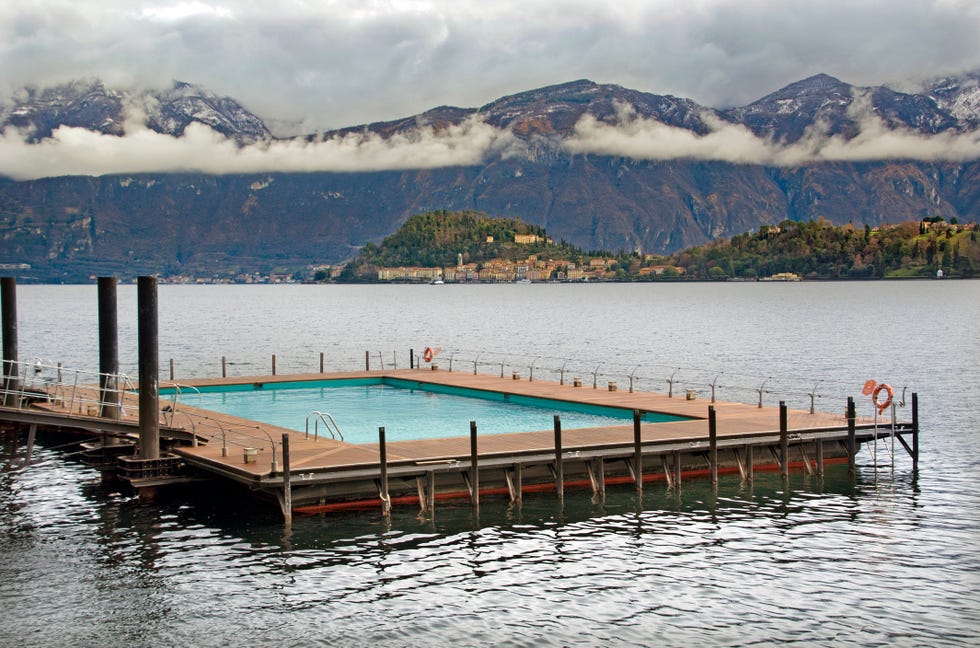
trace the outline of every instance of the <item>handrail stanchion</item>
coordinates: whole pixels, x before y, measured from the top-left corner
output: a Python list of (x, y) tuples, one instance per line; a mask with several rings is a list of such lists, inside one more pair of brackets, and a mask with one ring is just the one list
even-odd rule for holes
[(764, 389), (767, 382), (772, 378), (769, 375), (766, 379), (758, 389), (757, 391), (759, 396), (758, 404), (758, 408), (763, 408), (763, 399)]
[(821, 381), (819, 380), (814, 384), (813, 388), (809, 394), (810, 400), (810, 406), (809, 413), (814, 416), (815, 412), (815, 402), (816, 392), (817, 388)]
[(718, 378), (725, 372), (721, 372), (716, 375), (712, 382), (710, 386), (711, 388), (711, 402), (714, 403), (716, 402), (716, 387)]
[(536, 356), (532, 361), (530, 365), (529, 372), (529, 382), (533, 382), (534, 376), (533, 371), (534, 373), (534, 366), (537, 360), (540, 359), (540, 356)]
[(453, 369), (453, 363), (456, 352), (452, 352), (450, 355), (449, 362), (449, 372), (452, 373)]
[(477, 355), (473, 362), (474, 367), (473, 368), (473, 375), (477, 375), (477, 368), (479, 359), (482, 355), (482, 353)]
[(597, 389), (597, 377), (600, 369), (602, 365), (602, 363), (600, 363), (592, 373), (593, 375), (593, 389)]
[(668, 398), (672, 398), (673, 394), (673, 390), (674, 378), (676, 374), (680, 371), (680, 368), (677, 368), (666, 381), (668, 384), (669, 389), (668, 390)]
[(566, 366), (568, 362), (567, 358), (563, 363), (560, 369), (560, 385), (564, 385), (565, 383), (564, 379), (566, 368)]

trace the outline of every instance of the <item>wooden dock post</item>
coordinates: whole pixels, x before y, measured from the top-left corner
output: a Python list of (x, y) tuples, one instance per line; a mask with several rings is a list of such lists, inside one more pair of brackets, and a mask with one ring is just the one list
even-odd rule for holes
[(673, 452), (674, 468), (675, 475), (674, 482), (677, 489), (680, 490), (682, 482), (682, 473), (681, 452), (678, 450)]
[(169, 362), (169, 378), (171, 382), (174, 381), (175, 377), (174, 364), (174, 359), (170, 357)]
[(221, 370), (222, 378), (226, 378), (227, 377), (226, 368), (226, 357), (222, 355), (221, 360)]
[(380, 475), (380, 498), (382, 502), (382, 512), (385, 517), (390, 517), (391, 505), (388, 487), (388, 472), (387, 459), (386, 436), (385, 427), (382, 426), (378, 428), (379, 436), (379, 453)]
[(709, 436), (709, 459), (711, 475), (711, 482), (715, 487), (718, 483), (718, 463), (717, 440), (716, 411), (714, 405), (709, 405), (708, 410)]
[(0, 282), (0, 299), (2, 310), (2, 353), (4, 397), (0, 399), (0, 403), (10, 406), (16, 405), (17, 398), (12, 392), (18, 391), (18, 367), (17, 330), (16, 281), (14, 277), (1, 277)]
[(512, 503), (522, 504), (523, 476), (523, 464), (519, 463), (515, 463), (511, 468), (505, 470), (505, 479), (507, 483), (510, 497)]
[(276, 359), (276, 354), (272, 354), (271, 365), (271, 371), (273, 376), (275, 376), (277, 372), (276, 362), (277, 358)]
[(789, 473), (788, 467), (789, 463), (787, 408), (785, 401), (779, 401), (779, 417), (780, 439), (780, 458), (779, 456), (781, 478), (788, 479)]
[(370, 352), (366, 350), (365, 353), (365, 371), (370, 371)]
[(818, 477), (824, 477), (824, 444), (822, 439), (818, 439), (815, 441), (816, 465), (816, 473)]
[(139, 458), (143, 460), (160, 459), (159, 424), (159, 396), (158, 391), (159, 379), (158, 330), (157, 279), (153, 276), (140, 276), (137, 280), (138, 322), (139, 419)]
[(470, 452), (471, 474), (470, 483), (471, 497), (475, 512), (479, 513), (479, 472), (478, 455), (477, 432), (477, 426), (476, 421), (470, 421)]
[(643, 481), (642, 458), (641, 416), (640, 410), (633, 409), (633, 421), (634, 467), (634, 478), (636, 491), (642, 495)]
[[(119, 420), (121, 395), (118, 384), (119, 362), (118, 363), (117, 304), (116, 279), (112, 277), (97, 277), (98, 295), (99, 349), (100, 393), (100, 417)], [(105, 446), (118, 443), (116, 437), (104, 434), (102, 441)], [(171, 363), (171, 380), (173, 379)]]
[(913, 392), (911, 396), (912, 436), (912, 451), (913, 473), (916, 473), (918, 468), (919, 446), (919, 429), (918, 400), (917, 393)]
[(856, 434), (855, 425), (856, 412), (855, 409), (855, 403), (853, 397), (848, 397), (846, 414), (847, 420), (847, 435), (848, 472), (853, 477), (855, 473)]
[(319, 357), (319, 373), (324, 373), (324, 362), (325, 356), (324, 352), (320, 352)]
[(282, 507), (286, 527), (291, 526), (292, 518), (292, 504), (291, 481), (290, 460), (289, 437), (289, 433), (282, 433), (283, 484)]
[(564, 493), (563, 465), (562, 452), (561, 424), (559, 415), (554, 415), (555, 460), (555, 475), (556, 489), (559, 499), (563, 501)]

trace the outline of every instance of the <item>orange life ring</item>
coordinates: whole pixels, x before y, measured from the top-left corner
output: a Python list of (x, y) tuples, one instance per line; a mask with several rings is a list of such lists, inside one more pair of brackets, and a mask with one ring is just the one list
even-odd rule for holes
[[(881, 383), (875, 389), (872, 396), (872, 402), (877, 407), (879, 414), (883, 414), (886, 409), (891, 405), (893, 398), (893, 391), (889, 384)], [(878, 398), (879, 394), (884, 389), (887, 393), (887, 397), (884, 402), (879, 403)]]
[(431, 347), (426, 347), (423, 353), (423, 360), (428, 363), (432, 361), (434, 355), (433, 351)]

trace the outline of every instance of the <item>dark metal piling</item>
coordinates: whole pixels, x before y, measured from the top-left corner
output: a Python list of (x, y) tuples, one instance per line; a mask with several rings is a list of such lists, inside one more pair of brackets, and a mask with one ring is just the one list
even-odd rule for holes
[(470, 421), (470, 449), (471, 471), (471, 496), (475, 512), (479, 512), (479, 489), (480, 485), (479, 478), (478, 450), (477, 437), (477, 425), (475, 421)]
[(912, 450), (913, 472), (917, 472), (918, 467), (919, 449), (919, 426), (918, 403), (917, 393), (913, 392), (911, 396), (912, 436)]
[(157, 278), (152, 276), (140, 276), (137, 280), (138, 322), (139, 411), (139, 454), (141, 459), (160, 459), (159, 426), (159, 393), (158, 320), (157, 295)]
[(386, 436), (385, 427), (381, 426), (379, 429), (379, 452), (380, 474), (380, 496), (382, 503), (382, 511), (385, 516), (390, 516), (391, 506), (390, 498), (388, 488), (388, 470), (387, 459)]
[(274, 377), (277, 373), (276, 368), (277, 370), (277, 361), (276, 354), (272, 354), (271, 360), (271, 364), (272, 374)]
[(292, 505), (291, 482), (289, 433), (282, 433), (282, 459), (283, 463), (282, 467), (283, 475), (283, 502), (282, 507), (286, 526), (290, 526), (292, 519)]
[(16, 397), (12, 392), (18, 391), (18, 369), (16, 287), (16, 281), (14, 277), (1, 277), (0, 282), (0, 302), (2, 302), (2, 349), (4, 398), (0, 400), (5, 405), (12, 406), (16, 404)]
[(641, 421), (641, 414), (639, 410), (633, 410), (633, 429), (634, 459), (633, 457), (635, 487), (637, 492), (642, 494), (643, 485), (642, 452)]
[(847, 439), (848, 473), (853, 476), (855, 472), (856, 432), (856, 424), (855, 420), (856, 416), (854, 397), (848, 397), (846, 414), (847, 422), (847, 430), (848, 434)]
[(789, 456), (788, 441), (787, 406), (784, 401), (779, 401), (779, 408), (780, 446), (780, 470), (782, 479), (787, 479), (789, 475), (789, 465), (788, 454)]
[(562, 437), (560, 415), (554, 415), (555, 460), (555, 478), (557, 495), (561, 501), (564, 497), (563, 462), (562, 455)]
[[(100, 416), (116, 420), (119, 419), (121, 395), (118, 383), (119, 364), (118, 359), (118, 338), (116, 281), (115, 277), (99, 277), (97, 281), (98, 289), (99, 345), (100, 395)], [(103, 443), (110, 444), (116, 439), (106, 434)]]
[(321, 374), (324, 373), (324, 362), (325, 356), (324, 352), (320, 352), (319, 357), (319, 371)]
[(226, 378), (227, 377), (226, 366), (226, 357), (222, 355), (221, 360), (221, 366), (222, 378)]
[(716, 411), (712, 404), (708, 409), (709, 437), (709, 459), (711, 475), (711, 480), (713, 485), (717, 486), (718, 482), (718, 464)]

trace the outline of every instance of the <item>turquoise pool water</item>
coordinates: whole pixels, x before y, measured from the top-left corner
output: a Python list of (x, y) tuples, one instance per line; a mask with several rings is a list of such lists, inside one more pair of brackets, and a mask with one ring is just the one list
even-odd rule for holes
[[(470, 421), (476, 421), (480, 435), (553, 429), (553, 415), (560, 415), (563, 429), (621, 425), (633, 419), (630, 410), (434, 385), (395, 379), (353, 379), (342, 380), (236, 385), (203, 388), (199, 391), (183, 389), (178, 402), (299, 431), (307, 430), (307, 419), (312, 411), (328, 412), (341, 430), (345, 441), (353, 443), (377, 442), (379, 426), (384, 426), (388, 440), (427, 439), (469, 435)], [(650, 423), (683, 418), (647, 412), (643, 420)], [(309, 417), (309, 431), (313, 432), (315, 419)], [(171, 392), (161, 389), (161, 397), (168, 397)], [(319, 432), (325, 434), (322, 423)]]

